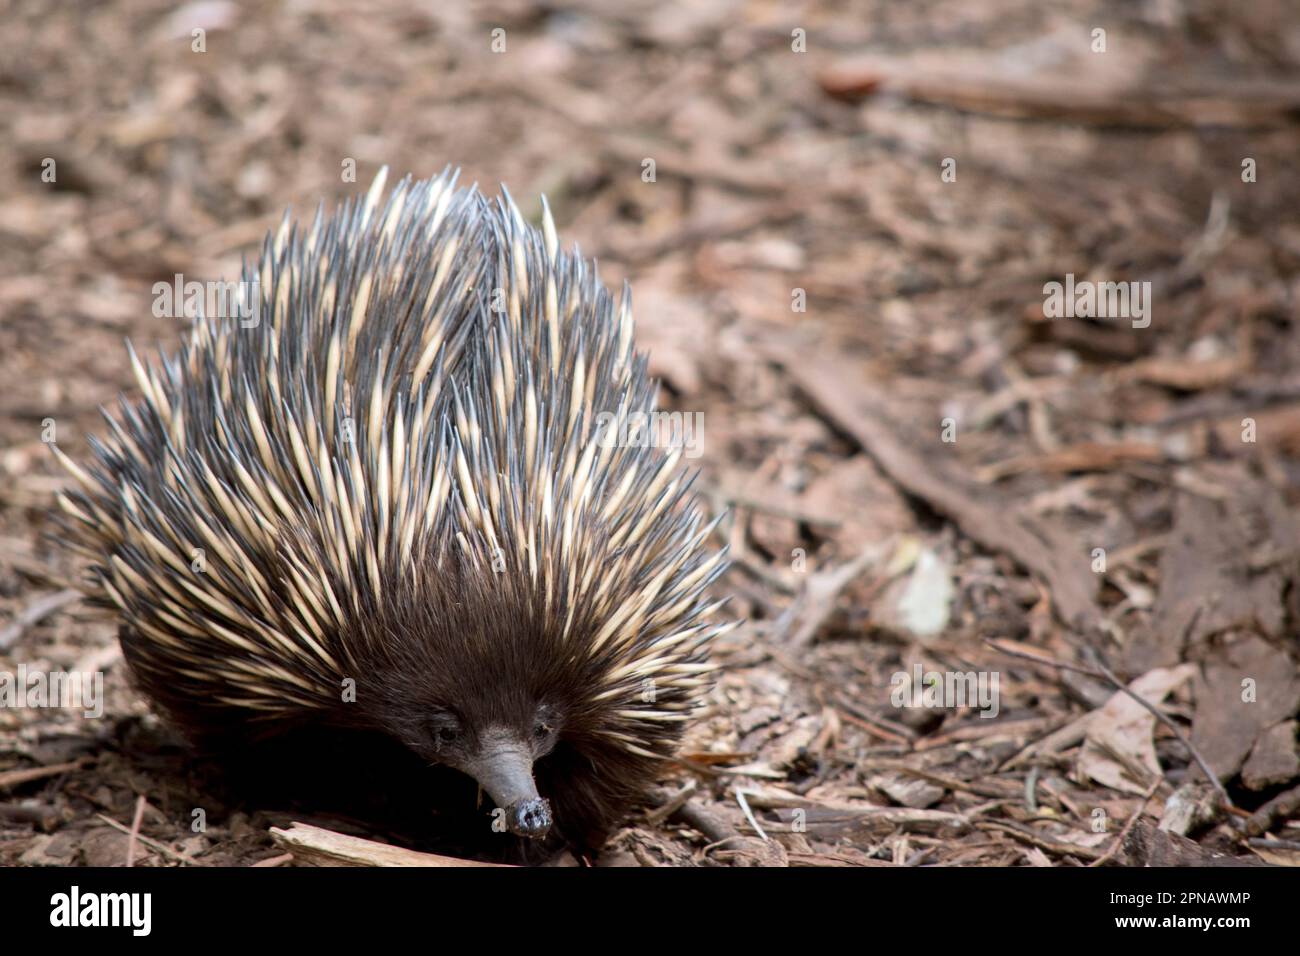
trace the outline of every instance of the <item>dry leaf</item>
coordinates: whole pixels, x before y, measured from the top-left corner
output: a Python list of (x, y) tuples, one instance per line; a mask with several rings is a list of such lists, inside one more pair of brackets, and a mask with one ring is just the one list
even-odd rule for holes
[[(1135, 780), (1132, 768), (1144, 768), (1153, 778), (1163, 774), (1155, 753), (1153, 734), (1156, 718), (1129, 695), (1117, 690), (1089, 722), (1078, 760), (1079, 771), (1096, 781), (1115, 790), (1141, 795), (1150, 787), (1150, 781)], [(1144, 674), (1129, 685), (1131, 690), (1156, 706), (1181, 685), (1195, 676), (1195, 667), (1189, 663), (1173, 668), (1159, 668)]]

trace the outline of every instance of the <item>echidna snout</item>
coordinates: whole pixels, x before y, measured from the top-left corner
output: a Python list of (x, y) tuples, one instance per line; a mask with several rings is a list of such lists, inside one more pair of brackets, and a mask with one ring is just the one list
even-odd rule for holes
[[(533, 740), (522, 739), (522, 735), (508, 728), (497, 726), (480, 733), (476, 742), (452, 763), (476, 779), (498, 807), (504, 809), (508, 831), (518, 836), (537, 839), (547, 836), (552, 823), (550, 803), (538, 794), (533, 774), (537, 743), (544, 743), (549, 730), (534, 733)], [(546, 726), (539, 722), (539, 730)]]
[(511, 831), (517, 835), (537, 839), (545, 836), (549, 831), (552, 821), (550, 804), (548, 800), (540, 798), (522, 801), (514, 805), (510, 811), (509, 824)]
[(566, 652), (563, 634), (556, 626), (559, 616), (545, 611), (544, 599), (532, 593), (524, 581), (478, 574), (451, 564), (442, 576), (447, 588), (427, 597), (396, 586), (383, 606), (363, 619), (350, 642), (377, 655), (359, 662), (355, 709), (343, 713), (357, 726), (382, 733), (402, 743), (423, 761), (459, 771), (477, 782), (482, 795), (477, 806), (489, 813), (493, 830), (533, 840), (555, 835), (583, 844), (590, 824), (583, 811), (590, 798), (575, 799), (575, 794), (590, 794), (578, 770), (591, 764), (589, 703), (593, 666)]

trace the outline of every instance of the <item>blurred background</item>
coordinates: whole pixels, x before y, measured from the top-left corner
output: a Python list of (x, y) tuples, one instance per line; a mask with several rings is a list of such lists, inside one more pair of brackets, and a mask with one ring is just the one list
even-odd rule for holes
[[(628, 824), (603, 863), (1028, 864), (1203, 862), (1219, 855), (1295, 863), (1300, 829), (1278, 800), (1300, 783), (1296, 745), (1300, 458), (1300, 178), (1300, 8), (1288, 0), (769, 2), (344, 3), (339, 0), (72, 3), (10, 2), (0, 9), (0, 664), (106, 671), (111, 698), (106, 721), (84, 721), (69, 712), (0, 709), (0, 863), (121, 863), (135, 806), (147, 801), (142, 833), (198, 862), (245, 862), (273, 856), (266, 808), (213, 804), (206, 835), (190, 833), (188, 808), (210, 798), (131, 689), (108, 622), (66, 592), (81, 570), (42, 536), (61, 476), (44, 445), (52, 423), (61, 447), (76, 457), (100, 426), (97, 408), (134, 387), (124, 346), (174, 348), (184, 329), (151, 313), (153, 283), (235, 276), (288, 206), (300, 217), (364, 191), (379, 166), (425, 178), (450, 165), (490, 194), (503, 182), (534, 222), (546, 194), (565, 242), (598, 259), (607, 284), (632, 280), (639, 338), (668, 407), (705, 415), (698, 487), (737, 560), (719, 589), (748, 622), (718, 650), (727, 672), (664, 787), (678, 802)], [(897, 707), (891, 678), (915, 668), (1001, 676), (997, 718), (969, 706)], [(1134, 281), (1149, 291), (1150, 321), (1045, 317), (1045, 283)], [(1139, 681), (1162, 721), (1115, 692), (1115, 681)], [(1234, 809), (1207, 810), (1205, 763)], [(175, 864), (175, 855), (139, 848), (137, 861)], [(1242, 680), (1262, 682), (1257, 700), (1242, 702)]]

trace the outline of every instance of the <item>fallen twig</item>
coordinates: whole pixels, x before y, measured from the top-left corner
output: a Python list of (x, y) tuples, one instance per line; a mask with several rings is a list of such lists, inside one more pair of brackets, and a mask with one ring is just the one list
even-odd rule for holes
[(129, 835), (126, 857), (125, 868), (131, 868), (134, 864), (136, 849), (140, 835), (140, 830), (146, 805), (145, 796), (142, 794), (138, 796)]
[(0, 789), (16, 786), (48, 777), (57, 776), (78, 769), (87, 765), (91, 762), (90, 758), (81, 758), (75, 761), (32, 768), (0, 772)]
[(1278, 820), (1287, 818), (1300, 809), (1300, 787), (1296, 787), (1273, 798), (1248, 817), (1244, 825), (1244, 833), (1250, 837), (1257, 837), (1268, 831)]
[(916, 59), (873, 57), (837, 63), (821, 75), (820, 84), (829, 95), (852, 100), (886, 89), (918, 101), (1001, 116), (1044, 118), (1099, 125), (1162, 128), (1203, 125), (1247, 127), (1285, 125), (1300, 107), (1300, 85), (1289, 79), (1239, 80), (1203, 75), (1183, 79), (1179, 84), (1109, 80), (1094, 75), (1082, 83), (1077, 75), (1014, 72), (992, 57), (980, 56), (952, 66)]

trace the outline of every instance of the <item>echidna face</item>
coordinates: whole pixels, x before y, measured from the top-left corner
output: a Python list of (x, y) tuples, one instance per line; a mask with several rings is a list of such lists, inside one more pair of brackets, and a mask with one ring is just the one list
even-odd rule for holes
[(456, 699), (440, 694), (436, 702), (423, 705), (411, 704), (379, 716), (379, 723), (390, 734), (427, 762), (454, 768), (474, 778), (493, 803), (494, 824), (516, 835), (535, 839), (546, 836), (553, 822), (550, 804), (538, 791), (534, 777), (534, 765), (552, 751), (560, 737), (560, 723), (556, 709), (545, 704), (524, 708), (511, 715), (481, 712), (484, 698), (477, 694)]
[(564, 743), (566, 732), (581, 732), (582, 690), (591, 685), (586, 666), (565, 650), (556, 629), (550, 628), (528, 592), (492, 578), (481, 577), (450, 561), (438, 578), (446, 587), (393, 588), (356, 641), (382, 656), (364, 662), (357, 700), (366, 724), (386, 732), (429, 763), (452, 767), (474, 778), (491, 800), (495, 827), (527, 838), (545, 837), (553, 823), (549, 794), (538, 790), (534, 767)]
[(535, 839), (546, 836), (552, 824), (550, 803), (538, 793), (533, 774), (533, 765), (552, 750), (560, 734), (557, 710), (548, 704), (539, 704), (526, 720), (493, 720), (477, 725), (461, 717), (456, 711), (441, 707), (432, 710), (425, 725), (426, 739), (413, 747), (426, 759), (453, 767), (473, 777), (504, 813), (504, 822), (510, 833)]

